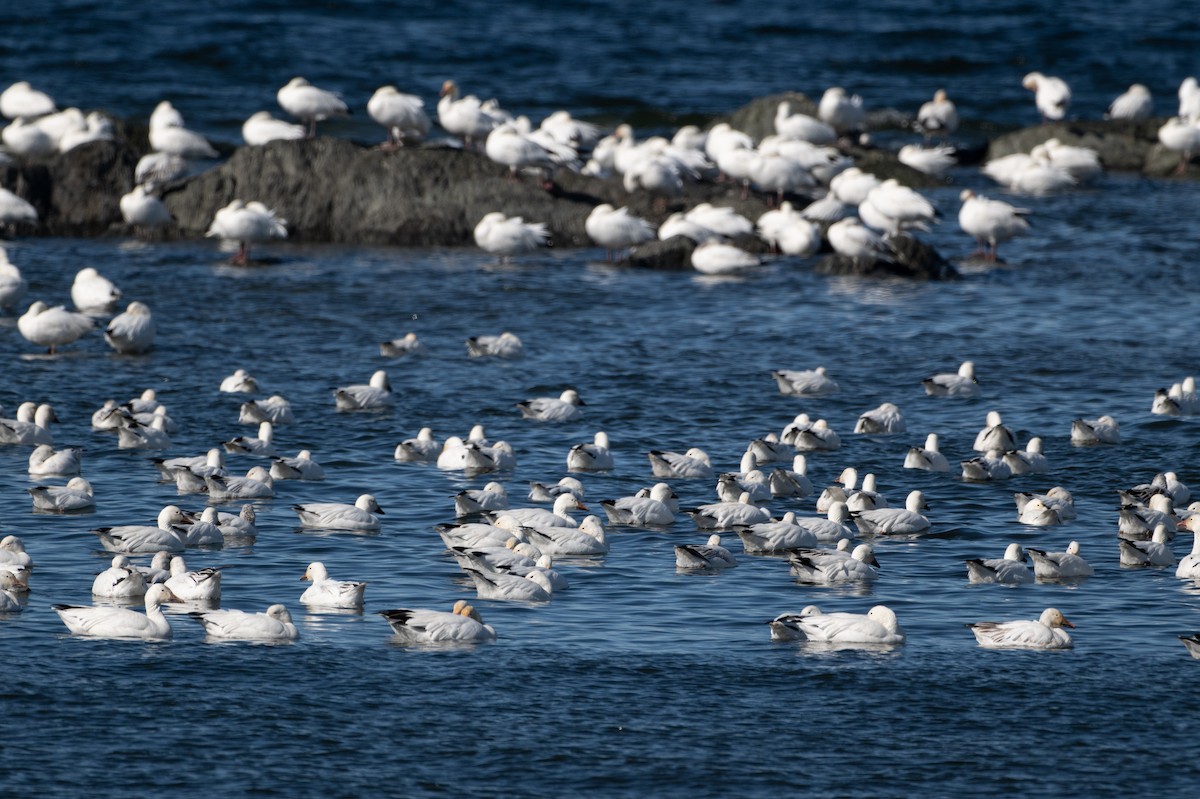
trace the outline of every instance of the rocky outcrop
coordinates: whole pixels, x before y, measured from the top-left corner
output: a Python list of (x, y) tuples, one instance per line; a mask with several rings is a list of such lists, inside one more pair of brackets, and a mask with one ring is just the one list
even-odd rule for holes
[(38, 212), (40, 221), (34, 232), (52, 236), (96, 236), (105, 234), (123, 222), (119, 208), (119, 198), (132, 189), (137, 153), (125, 140), (88, 143), (48, 158), (9, 164), (3, 168), (3, 184), (31, 203)]
[(850, 275), (886, 278), (900, 278), (923, 281), (934, 280), (949, 280), (959, 277), (958, 271), (931, 246), (909, 235), (901, 235), (890, 240), (895, 253), (893, 260), (857, 258), (852, 258), (835, 253), (823, 256), (813, 268), (816, 273), (829, 275)]
[[(1151, 177), (1165, 177), (1173, 175), (1180, 162), (1180, 153), (1164, 148), (1157, 138), (1158, 131), (1167, 120), (1159, 118), (1136, 122), (1125, 120), (1086, 120), (1055, 122), (1023, 129), (999, 136), (989, 143), (987, 154), (989, 160), (1016, 153), (1028, 153), (1036, 146), (1054, 137), (1064, 144), (1091, 148), (1096, 151), (1102, 164), (1108, 170), (1140, 172)], [(1200, 166), (1189, 163), (1186, 174), (1189, 178), (1200, 178)]]

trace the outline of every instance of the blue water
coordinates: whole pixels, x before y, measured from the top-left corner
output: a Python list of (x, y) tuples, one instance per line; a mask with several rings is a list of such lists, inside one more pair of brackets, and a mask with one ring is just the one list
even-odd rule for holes
[[(1021, 201), (1033, 209), (1034, 231), (1001, 252), (1010, 265), (938, 286), (819, 277), (806, 261), (780, 260), (745, 280), (707, 281), (688, 274), (616, 271), (599, 264), (599, 250), (552, 250), (501, 268), (476, 250), (399, 250), (271, 245), (268, 265), (238, 270), (208, 241), (147, 245), (117, 240), (22, 239), (7, 248), (30, 280), (30, 297), (65, 302), (74, 272), (92, 264), (156, 313), (158, 345), (147, 357), (116, 357), (96, 335), (45, 359), (0, 318), (0, 404), (49, 400), (57, 409), (56, 443), (82, 446), (99, 507), (92, 516), (31, 515), (25, 448), (0, 448), (0, 532), (22, 535), (37, 564), (28, 609), (2, 621), (5, 785), (13, 792), (66, 797), (140, 794), (306, 796), (777, 796), (784, 792), (838, 795), (1192, 795), (1198, 775), (1185, 745), (1200, 703), (1189, 686), (1197, 668), (1174, 635), (1200, 627), (1200, 589), (1164, 572), (1118, 568), (1115, 492), (1169, 469), (1199, 487), (1197, 423), (1149, 415), (1154, 390), (1196, 372), (1195, 186), (1110, 174), (1089, 190)], [(1196, 24), (1151, 5), (1133, 25), (1121, 4), (994, 4), (980, 17), (972, 4), (786, 10), (736, 3), (678, 6), (651, 1), (614, 14), (606, 4), (520, 3), (510, 10), (465, 1), (430, 9), (342, 3), (160, 4), (151, 16), (138, 4), (63, 3), (16, 11), (0, 33), (6, 70), (68, 102), (138, 117), (169, 96), (197, 128), (226, 139), (294, 73), (341, 90), (360, 107), (376, 85), (390, 81), (430, 97), (445, 77), (535, 117), (553, 108), (669, 126), (672, 115), (724, 113), (756, 95), (842, 83), (879, 105), (910, 110), (943, 85), (980, 129), (1035, 122), (1020, 75), (1041, 66), (1071, 79), (1080, 116), (1094, 117), (1131, 81), (1147, 82), (1166, 107), (1195, 55)], [(559, 565), (573, 586), (542, 608), (477, 601), (499, 641), (473, 649), (411, 650), (395, 645), (378, 608), (446, 607), (473, 594), (431, 527), (453, 519), (452, 494), (487, 481), (392, 460), (394, 445), (428, 424), (438, 437), (464, 435), (474, 422), (516, 447), (518, 468), (502, 479), (517, 499), (529, 480), (558, 480), (570, 445), (607, 430), (617, 459), (613, 473), (583, 477), (589, 504), (652, 483), (646, 451), (703, 446), (721, 469), (734, 469), (749, 439), (783, 427), (800, 410), (828, 418), (844, 448), (809, 458), (814, 484), (825, 486), (847, 465), (874, 472), (894, 505), (915, 487), (930, 497), (931, 536), (876, 543), (884, 576), (869, 590), (798, 587), (781, 559), (741, 556), (739, 568), (713, 576), (676, 573), (671, 545), (703, 539), (682, 515), (670, 532), (611, 529), (609, 556)], [(222, 607), (256, 610), (284, 601), (302, 629), (293, 646), (210, 645), (194, 622), (173, 613), (174, 641), (152, 645), (72, 639), (49, 605), (90, 602), (90, 579), (106, 563), (89, 528), (151, 521), (165, 503), (201, 504), (158, 482), (147, 455), (118, 451), (110, 435), (90, 430), (91, 411), (153, 386), (182, 426), (168, 455), (195, 454), (250, 429), (236, 424), (239, 397), (217, 393), (219, 380), (241, 366), (293, 403), (297, 423), (276, 429), (281, 451), (311, 448), (330, 476), (324, 483), (282, 483), (260, 510), (255, 544), (187, 555), (190, 566), (226, 566)], [(900, 469), (905, 449), (936, 430), (952, 463), (963, 457), (991, 408), (1026, 436), (1042, 435), (1053, 472), (987, 485)], [(895, 652), (827, 651), (768, 641), (766, 618), (810, 604), (860, 613), (881, 602), (895, 609), (910, 639)], [(1059, 549), (1075, 538), (1098, 573), (1080, 585), (969, 586), (962, 559), (998, 556), (1010, 540)], [(983, 652), (962, 624), (980, 619), (1031, 618), (1053, 604), (1076, 623), (1074, 651), (1052, 654)], [(290, 503), (350, 500), (366, 490), (388, 511), (377, 537), (299, 532)], [(365, 614), (309, 614), (297, 601), (306, 564), (320, 558), (337, 578), (369, 581)], [(1019, 526), (1010, 493), (1059, 485), (1075, 493), (1080, 518), (1061, 529)], [(336, 414), (330, 388), (366, 379), (375, 368), (388, 368), (399, 402), (384, 414)], [(953, 221), (962, 187), (990, 188), (973, 169), (929, 194), (948, 219), (924, 238), (955, 261), (972, 249)], [(583, 422), (554, 426), (522, 421), (513, 403), (570, 386), (587, 400)], [(843, 386), (840, 395), (806, 403), (778, 394), (769, 370), (823, 365)], [(984, 396), (968, 402), (925, 398), (919, 379), (974, 359)], [(507, 329), (523, 337), (527, 357), (510, 363), (467, 360), (463, 339)], [(1071, 419), (1105, 413), (1121, 421), (1120, 446), (1081, 450), (1067, 443)], [(850, 433), (857, 415), (889, 399), (908, 417), (908, 434), (869, 438)], [(380, 359), (377, 343), (415, 330), (431, 352), (411, 362)], [(684, 506), (712, 500), (710, 481), (675, 481)], [(377, 135), (362, 117), (330, 132), (362, 139)], [(771, 507), (811, 512), (814, 498)]]

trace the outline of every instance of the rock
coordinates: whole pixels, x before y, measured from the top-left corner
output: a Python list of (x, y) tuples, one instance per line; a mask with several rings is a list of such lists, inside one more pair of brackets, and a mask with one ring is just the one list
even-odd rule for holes
[[(1086, 147), (1096, 150), (1101, 162), (1106, 169), (1122, 171), (1144, 171), (1151, 161), (1152, 152), (1157, 148), (1162, 149), (1157, 140), (1157, 132), (1165, 120), (1159, 119), (1136, 122), (1125, 120), (1085, 120), (1047, 123), (1005, 134), (989, 142), (986, 158), (991, 160), (1015, 153), (1029, 153), (1035, 146), (1055, 137), (1064, 144)], [(1176, 154), (1172, 169), (1179, 162)]]
[(951, 280), (959, 277), (958, 271), (931, 246), (910, 235), (901, 235), (890, 240), (897, 254), (893, 261), (878, 259), (851, 258), (836, 253), (824, 256), (814, 265), (814, 271), (819, 274), (834, 275), (851, 275), (882, 278), (897, 277), (915, 280)]
[(732, 127), (749, 135), (757, 142), (769, 135), (776, 134), (774, 122), (779, 103), (786, 101), (791, 104), (791, 112), (805, 114), (815, 118), (817, 114), (817, 104), (805, 95), (797, 92), (787, 92), (754, 99), (728, 116), (715, 118), (709, 127), (720, 122), (726, 122)]
[(633, 249), (627, 257), (618, 262), (618, 265), (639, 268), (666, 270), (692, 270), (690, 259), (696, 244), (685, 236), (674, 236), (665, 241), (652, 241)]

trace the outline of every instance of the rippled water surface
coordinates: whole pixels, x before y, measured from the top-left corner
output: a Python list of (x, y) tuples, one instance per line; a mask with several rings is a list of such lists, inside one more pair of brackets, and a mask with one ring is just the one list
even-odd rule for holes
[[(1002, 252), (1009, 265), (935, 285), (817, 277), (808, 262), (783, 259), (740, 281), (610, 269), (595, 250), (554, 250), (499, 267), (478, 251), (269, 246), (259, 267), (236, 268), (209, 242), (146, 245), (119, 240), (20, 239), (8, 251), (30, 279), (30, 297), (65, 303), (75, 271), (93, 265), (155, 311), (159, 343), (147, 357), (115, 357), (96, 334), (48, 359), (18, 336), (14, 317), (0, 318), (0, 404), (48, 400), (58, 410), (55, 443), (85, 447), (84, 472), (96, 488), (97, 512), (69, 518), (30, 513), (26, 448), (0, 448), (0, 532), (21, 534), (38, 565), (27, 610), (0, 622), (6, 660), (4, 762), (9, 790), (48, 796), (123, 796), (149, 789), (182, 795), (719, 796), (748, 795), (1191, 795), (1198, 776), (1186, 746), (1197, 709), (1194, 663), (1174, 636), (1200, 627), (1200, 592), (1168, 571), (1128, 571), (1117, 567), (1115, 492), (1169, 469), (1199, 487), (1197, 425), (1148, 414), (1153, 391), (1197, 372), (1196, 187), (1111, 174), (1086, 191), (1021, 201), (1033, 210), (1034, 230)], [(654, 2), (612, 14), (606, 4), (445, 4), (432, 10), (317, 3), (171, 5), (149, 17), (133, 4), (64, 3), (18, 13), (0, 35), (5, 67), (67, 101), (137, 115), (169, 96), (205, 131), (235, 140), (238, 125), (294, 73), (363, 99), (384, 80), (433, 90), (447, 76), (535, 116), (560, 105), (596, 115), (722, 113), (758, 94), (841, 82), (892, 107), (911, 107), (944, 84), (974, 119), (1012, 127), (1034, 121), (1019, 75), (1041, 65), (1070, 75), (1092, 117), (1130, 81), (1146, 81), (1165, 103), (1194, 58), (1195, 23), (1151, 14), (1132, 25), (1107, 5), (1068, 4), (1049, 16), (1036, 4), (943, 4), (937, 14), (880, 2), (861, 12), (763, 10), (742, 2), (679, 8)], [(499, 641), (475, 649), (412, 650), (395, 645), (378, 608), (448, 606), (473, 595), (431, 527), (453, 519), (452, 494), (487, 481), (392, 460), (395, 444), (429, 425), (441, 439), (479, 424), (516, 447), (517, 469), (500, 477), (517, 500), (530, 480), (558, 480), (570, 445), (607, 430), (617, 459), (613, 472), (583, 477), (589, 504), (652, 483), (646, 451), (702, 446), (720, 469), (735, 469), (748, 441), (783, 426), (801, 411), (829, 419), (844, 447), (809, 459), (814, 484), (825, 486), (848, 464), (874, 473), (894, 505), (915, 487), (928, 494), (934, 531), (923, 539), (875, 542), (884, 574), (871, 590), (802, 588), (781, 559), (739, 555), (739, 567), (722, 574), (676, 573), (671, 545), (703, 539), (684, 515), (669, 532), (610, 528), (610, 555), (559, 564), (572, 586), (543, 608), (477, 601)], [(323, 483), (286, 482), (261, 507), (255, 544), (187, 555), (190, 566), (225, 566), (223, 607), (256, 610), (284, 601), (302, 629), (293, 646), (206, 644), (196, 623), (173, 612), (174, 641), (152, 645), (72, 639), (49, 605), (90, 602), (90, 579), (106, 563), (90, 528), (151, 521), (165, 503), (202, 504), (159, 482), (147, 455), (116, 450), (113, 437), (89, 428), (93, 409), (154, 387), (182, 426), (168, 455), (196, 454), (251, 429), (237, 424), (239, 397), (216, 392), (221, 378), (242, 366), (293, 403), (297, 423), (276, 429), (281, 451), (310, 448), (329, 474)], [(952, 463), (969, 456), (973, 437), (993, 408), (1025, 438), (1042, 435), (1053, 471), (990, 485), (900, 469), (905, 449), (935, 431)], [(808, 604), (860, 613), (881, 602), (896, 610), (909, 642), (893, 652), (829, 651), (769, 642), (764, 620)], [(1059, 550), (1075, 538), (1097, 574), (1079, 585), (969, 586), (963, 559), (999, 556), (1010, 540)], [(1053, 654), (984, 652), (962, 624), (983, 619), (1032, 618), (1053, 604), (1076, 623), (1074, 651)], [(290, 503), (347, 500), (370, 490), (387, 512), (379, 536), (300, 532)], [(365, 614), (312, 614), (297, 603), (306, 564), (322, 559), (337, 578), (369, 581)], [(1019, 526), (1010, 494), (1059, 484), (1075, 493), (1080, 518), (1059, 529)], [(391, 412), (336, 414), (330, 389), (365, 379), (386, 367), (399, 400)], [(948, 219), (925, 238), (956, 262), (971, 249), (954, 222), (960, 188), (986, 185), (966, 169), (930, 195)], [(546, 426), (521, 419), (513, 403), (575, 386), (587, 402), (582, 422)], [(813, 402), (780, 396), (768, 372), (826, 365), (843, 391)], [(919, 380), (974, 359), (984, 396), (966, 401), (925, 398)], [(508, 329), (522, 336), (527, 357), (509, 362), (468, 360), (463, 339)], [(1121, 421), (1121, 445), (1081, 450), (1068, 444), (1071, 419), (1105, 413)], [(856, 416), (886, 400), (901, 406), (910, 432), (889, 438), (852, 435)], [(430, 353), (406, 362), (379, 358), (377, 343), (412, 330)], [(712, 501), (711, 481), (675, 481), (683, 505)], [(771, 506), (812, 512), (813, 498)], [(256, 461), (230, 457), (239, 473)]]

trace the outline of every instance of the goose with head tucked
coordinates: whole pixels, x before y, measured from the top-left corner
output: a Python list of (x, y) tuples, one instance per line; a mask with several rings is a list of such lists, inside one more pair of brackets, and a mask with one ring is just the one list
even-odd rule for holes
[(375, 515), (384, 513), (372, 495), (364, 494), (359, 496), (354, 504), (334, 503), (308, 503), (293, 505), (292, 508), (298, 515), (301, 527), (308, 529), (322, 529), (364, 532), (377, 532), (380, 528), (380, 521)]
[(876, 408), (861, 414), (854, 429), (854, 433), (873, 434), (891, 434), (906, 431), (906, 423), (900, 410), (894, 403), (886, 402)]
[(242, 137), (245, 144), (249, 146), (263, 145), (273, 141), (296, 140), (306, 138), (308, 132), (304, 126), (293, 124), (274, 117), (269, 111), (261, 110), (253, 114), (244, 121), (241, 128)]
[(303, 592), (299, 600), (303, 605), (349, 609), (362, 608), (366, 582), (340, 581), (330, 578), (325, 565), (319, 561), (311, 562), (300, 579), (311, 581), (311, 585)]
[(293, 479), (311, 481), (320, 481), (325, 479), (325, 470), (313, 458), (310, 450), (305, 449), (299, 451), (295, 457), (285, 457), (275, 458), (270, 469), (270, 476), (276, 480)]
[(1153, 114), (1153, 98), (1148, 88), (1142, 84), (1131, 84), (1127, 90), (1113, 100), (1105, 116), (1110, 119), (1123, 119), (1137, 121), (1148, 119)]
[(813, 490), (811, 479), (807, 476), (807, 456), (802, 453), (796, 453), (792, 459), (791, 468), (777, 467), (767, 475), (767, 482), (772, 498), (780, 498), (791, 497), (802, 498), (811, 494)]
[(111, 566), (98, 574), (92, 583), (92, 595), (100, 598), (119, 599), (141, 598), (147, 593), (147, 587), (143, 575), (131, 566), (129, 559), (124, 554), (117, 554), (112, 559)]
[(490, 254), (499, 256), (502, 263), (516, 256), (526, 254), (548, 245), (550, 236), (544, 223), (526, 222), (519, 216), (508, 216), (499, 211), (486, 214), (475, 227), (473, 233), (476, 245)]
[(214, 610), (202, 612), (193, 612), (188, 614), (203, 626), (209, 639), (273, 643), (291, 641), (298, 638), (298, 630), (284, 604), (273, 604), (263, 613), (250, 613), (239, 610)]
[(350, 116), (350, 109), (337, 93), (311, 85), (304, 77), (295, 77), (277, 91), (276, 98), (279, 106), (302, 123), (308, 123), (308, 138), (314, 138), (316, 131), (316, 122), (331, 118)]
[(1032, 437), (1028, 441), (1024, 450), (1014, 449), (1005, 452), (1003, 457), (1013, 476), (1024, 474), (1045, 472), (1049, 470), (1048, 460), (1043, 453), (1043, 440), (1039, 437)]
[(1016, 449), (1016, 443), (1012, 431), (1003, 424), (1000, 413), (994, 410), (987, 413), (985, 427), (978, 432), (973, 445), (973, 449), (980, 452), (987, 452), (993, 450), (1007, 451)]
[(403, 337), (380, 343), (380, 357), (398, 358), (410, 355), (419, 355), (426, 352), (426, 348), (415, 332), (409, 331)]
[(737, 501), (711, 503), (682, 511), (692, 518), (699, 530), (729, 530), (741, 526), (745, 526), (772, 521), (769, 511), (756, 505), (748, 492), (742, 492)]
[(589, 514), (577, 527), (533, 524), (516, 524), (510, 516), (502, 516), (496, 520), (497, 526), (504, 527), (513, 532), (520, 532), (543, 553), (553, 557), (602, 555), (609, 553), (609, 545), (604, 527), (598, 517)]
[(401, 92), (395, 86), (386, 85), (377, 89), (367, 103), (367, 111), (373, 120), (388, 130), (388, 137), (382, 148), (387, 149), (395, 149), (402, 146), (419, 144), (429, 133), (431, 122), (424, 108), (424, 100), (418, 96)]
[(978, 622), (965, 625), (972, 631), (981, 647), (992, 649), (1016, 649), (1059, 650), (1072, 648), (1073, 642), (1064, 627), (1076, 627), (1056, 608), (1046, 608), (1037, 620), (1021, 620), (1001, 622)]
[(172, 634), (171, 628), (161, 609), (163, 603), (176, 601), (175, 597), (164, 584), (151, 585), (144, 595), (145, 614), (126, 608), (97, 606), (91, 607), (57, 604), (52, 607), (72, 634), (97, 638), (143, 640), (162, 640), (170, 638)]
[(9, 261), (5, 250), (0, 246), (0, 310), (13, 308), (26, 294), (29, 284), (22, 274), (20, 268)]
[(605, 249), (606, 260), (614, 260), (614, 252), (619, 252), (656, 239), (655, 229), (645, 219), (632, 215), (626, 207), (616, 209), (611, 204), (605, 203), (594, 207), (585, 221), (585, 231), (595, 244)]
[(460, 643), (478, 643), (494, 641), (497, 637), (494, 628), (483, 623), (477, 611), (464, 600), (458, 600), (450, 612), (422, 609), (390, 609), (377, 612), (388, 622), (398, 640), (406, 644)]
[(69, 513), (90, 511), (95, 509), (95, 501), (91, 484), (83, 477), (74, 477), (64, 486), (39, 486), (27, 489), (32, 498), (34, 510), (53, 513)]
[(1072, 444), (1076, 446), (1089, 446), (1099, 444), (1118, 444), (1120, 440), (1119, 424), (1111, 415), (1103, 415), (1095, 419), (1084, 419), (1080, 418), (1073, 420), (1070, 435)]
[(274, 425), (283, 424), (289, 424), (294, 422), (294, 415), (289, 401), (281, 395), (276, 394), (263, 399), (249, 400), (240, 406), (238, 420), (240, 424), (260, 424), (265, 421), (270, 422)]
[(710, 458), (703, 450), (693, 446), (684, 453), (655, 450), (648, 452), (653, 476), (666, 479), (683, 479), (712, 478), (713, 470)]
[(223, 443), (225, 450), (231, 453), (240, 453), (263, 457), (273, 457), (277, 455), (273, 440), (273, 424), (269, 421), (264, 421), (259, 424), (258, 437), (238, 436)]
[(205, 483), (208, 489), (209, 503), (222, 503), (252, 499), (267, 499), (275, 497), (274, 480), (267, 468), (260, 466), (254, 466), (248, 470), (244, 477), (221, 476), (210, 476), (205, 478)]
[(39, 299), (33, 303), (17, 321), (18, 330), (25, 339), (36, 345), (46, 348), (53, 355), (58, 347), (75, 342), (93, 329), (94, 324), (89, 317), (81, 313), (69, 311), (63, 306), (49, 306)]
[(1118, 521), (1118, 536), (1127, 539), (1147, 539), (1158, 525), (1163, 525), (1168, 532), (1168, 537), (1173, 538), (1178, 522), (1170, 496), (1165, 494), (1155, 494), (1150, 497), (1147, 505), (1133, 504), (1123, 504), (1119, 510)]
[(917, 469), (938, 472), (949, 472), (949, 465), (945, 455), (940, 452), (939, 445), (939, 436), (935, 432), (927, 435), (924, 447), (910, 447), (906, 454), (903, 467), (907, 469)]
[(964, 189), (960, 195), (962, 203), (958, 216), (959, 227), (974, 239), (978, 246), (975, 254), (983, 256), (988, 261), (997, 261), (997, 245), (1027, 233), (1030, 226), (1026, 218), (1032, 213), (1029, 209), (1017, 207), (1005, 202), (980, 195), (969, 189)]
[(831, 553), (810, 549), (798, 549), (789, 554), (790, 571), (798, 583), (826, 585), (856, 582), (871, 582), (878, 578), (879, 565), (869, 544), (860, 544), (846, 557), (847, 553), (837, 550)]
[(1021, 492), (1014, 494), (1014, 500), (1019, 512), (1023, 513), (1029, 502), (1035, 499), (1041, 501), (1045, 507), (1053, 510), (1063, 522), (1076, 518), (1076, 513), (1073, 496), (1067, 489), (1061, 486), (1055, 486), (1042, 495), (1030, 492)]
[(0, 570), (0, 614), (18, 613), (24, 609), (24, 605), (20, 597), (24, 592), (18, 577), (10, 572)]
[(392, 407), (395, 401), (386, 370), (377, 370), (372, 375), (368, 385), (359, 384), (335, 388), (334, 393), (337, 411), (381, 410)]
[(796, 514), (789, 510), (780, 520), (771, 519), (764, 522), (735, 526), (734, 530), (741, 540), (746, 554), (760, 554), (784, 552), (797, 549), (817, 547), (819, 542), (814, 532), (798, 524)]
[(32, 557), (26, 552), (22, 538), (15, 535), (6, 535), (0, 542), (0, 564), (19, 566), (31, 570), (33, 566)]
[(67, 448), (56, 450), (50, 445), (43, 444), (37, 446), (30, 455), (29, 460), (28, 473), (32, 477), (73, 476), (80, 473), (83, 450), (79, 448)]
[(1030, 72), (1023, 77), (1022, 82), (1023, 88), (1035, 92), (1035, 104), (1041, 116), (1043, 122), (1063, 120), (1072, 99), (1070, 89), (1067, 83), (1059, 77), (1047, 76), (1039, 72)]
[(104, 336), (106, 342), (117, 352), (123, 354), (139, 354), (147, 352), (152, 348), (155, 340), (156, 327), (152, 313), (147, 305), (139, 301), (131, 301), (125, 311), (111, 319), (105, 329)]
[(548, 397), (535, 398), (523, 401), (516, 404), (524, 418), (547, 422), (573, 421), (581, 417), (581, 412), (579, 408), (585, 404), (575, 389), (565, 389), (558, 398)]
[(1061, 524), (1063, 520), (1056, 509), (1049, 506), (1039, 498), (1033, 497), (1019, 506), (1019, 522), (1031, 526), (1052, 526)]
[(593, 441), (575, 444), (570, 449), (567, 456), (567, 466), (569, 472), (585, 472), (608, 471), (612, 469), (614, 465), (613, 457), (611, 453), (608, 434), (603, 431), (597, 431), (594, 436)]
[(113, 310), (122, 296), (121, 290), (109, 279), (100, 274), (94, 267), (85, 267), (76, 274), (70, 290), (71, 298), (76, 310), (89, 315), (102, 315)]
[(219, 386), (219, 391), (223, 393), (239, 393), (254, 394), (259, 392), (260, 388), (257, 380), (245, 368), (238, 368), (230, 375), (223, 378)]
[(811, 397), (827, 396), (838, 392), (840, 387), (827, 373), (825, 367), (819, 366), (811, 370), (772, 370), (772, 375), (776, 380), (781, 394)]
[(221, 598), (221, 571), (217, 568), (205, 568), (198, 570), (189, 570), (183, 558), (175, 555), (169, 562), (170, 577), (165, 581), (165, 585), (182, 601), (211, 601)]
[(459, 517), (491, 511), (499, 511), (509, 509), (509, 497), (505, 488), (501, 483), (493, 481), (487, 483), (482, 489), (466, 489), (455, 494), (455, 516)]
[(156, 415), (148, 426), (133, 419), (124, 426), (117, 428), (118, 436), (118, 448), (123, 449), (158, 450), (168, 449), (173, 445), (167, 430), (167, 418), (162, 415)]
[(250, 244), (263, 242), (275, 238), (287, 238), (287, 220), (282, 218), (273, 210), (258, 201), (245, 202), (239, 199), (234, 199), (227, 205), (216, 212), (205, 235), (217, 238), (224, 242), (237, 242), (239, 248), (230, 262), (237, 265), (246, 265), (249, 261), (248, 253)]
[(518, 335), (505, 331), (497, 335), (480, 335), (471, 337), (466, 340), (466, 345), (469, 357), (493, 357), (505, 359), (517, 358), (523, 355), (523, 344)]
[(1055, 552), (1029, 547), (1025, 550), (1033, 560), (1035, 577), (1044, 580), (1055, 580), (1079, 578), (1094, 575), (1094, 570), (1080, 555), (1080, 544), (1072, 540), (1064, 552)]
[(585, 498), (586, 491), (581, 481), (572, 476), (565, 476), (552, 485), (538, 481), (531, 481), (529, 485), (530, 489), (527, 496), (530, 501), (551, 504), (562, 494), (571, 493), (581, 500)]
[(976, 397), (979, 393), (979, 387), (975, 375), (975, 364), (971, 361), (964, 361), (955, 373), (938, 373), (921, 381), (927, 396), (972, 397)]
[(675, 560), (677, 569), (723, 569), (737, 566), (736, 558), (730, 551), (721, 545), (720, 534), (711, 534), (705, 544), (699, 545), (692, 544), (674, 545)]
[(966, 481), (979, 482), (1008, 479), (1012, 476), (1012, 470), (1005, 460), (1003, 451), (997, 450), (990, 450), (974, 458), (960, 462), (962, 479)]
[(394, 452), (394, 459), (403, 462), (429, 462), (436, 461), (442, 445), (435, 439), (431, 428), (423, 427), (419, 431), (417, 436), (405, 440), (398, 444)]
[(1009, 585), (1019, 585), (1033, 582), (1034, 575), (1027, 565), (1022, 547), (1017, 543), (1009, 543), (1003, 558), (981, 559), (970, 559), (966, 560), (969, 582), (974, 583), (993, 583)]
[(50, 424), (59, 420), (50, 404), (35, 405), (27, 402), (18, 407), (17, 419), (0, 419), (0, 445), (53, 445), (53, 439)]

